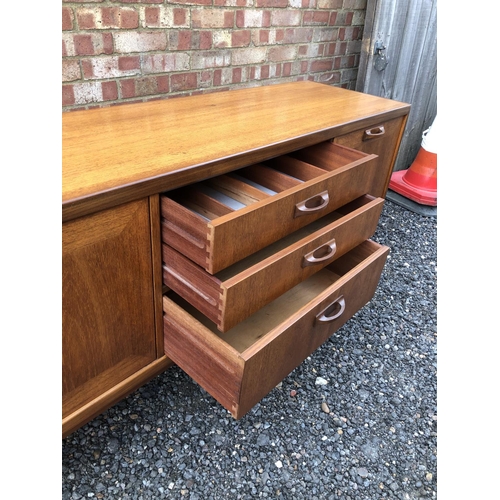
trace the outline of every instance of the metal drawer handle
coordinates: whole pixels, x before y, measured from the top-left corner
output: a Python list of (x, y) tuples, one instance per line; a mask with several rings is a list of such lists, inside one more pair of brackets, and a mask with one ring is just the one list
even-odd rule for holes
[(316, 316), (316, 322), (325, 323), (333, 321), (339, 318), (343, 313), (345, 309), (345, 301), (343, 295), (342, 295), (333, 302), (328, 306), (321, 312)]
[(326, 261), (333, 257), (337, 250), (335, 238), (328, 242), (324, 244), (312, 251), (303, 256), (302, 263), (302, 268), (309, 266), (315, 265)]
[(294, 218), (304, 215), (315, 213), (321, 210), (327, 206), (329, 202), (329, 198), (328, 191), (323, 192), (318, 194), (301, 202), (296, 204)]
[(378, 126), (373, 128), (374, 129), (365, 130), (364, 134), (362, 139), (363, 141), (373, 139), (381, 136), (385, 134), (385, 129), (383, 125), (382, 126)]

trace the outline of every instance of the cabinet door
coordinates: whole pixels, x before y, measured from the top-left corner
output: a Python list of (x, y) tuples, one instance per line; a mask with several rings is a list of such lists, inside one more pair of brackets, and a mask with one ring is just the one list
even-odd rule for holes
[(62, 340), (62, 360), (63, 418), (90, 402), (134, 373), (156, 359), (156, 345), (153, 288), (153, 278), (149, 203), (147, 198), (65, 223), (62, 232), (63, 249)]
[(384, 121), (370, 127), (357, 130), (353, 132), (335, 138), (334, 143), (352, 148), (366, 153), (378, 155), (377, 164), (377, 168), (380, 173), (377, 177), (370, 194), (376, 197), (385, 197), (390, 178), (399, 147), (406, 120), (406, 116)]

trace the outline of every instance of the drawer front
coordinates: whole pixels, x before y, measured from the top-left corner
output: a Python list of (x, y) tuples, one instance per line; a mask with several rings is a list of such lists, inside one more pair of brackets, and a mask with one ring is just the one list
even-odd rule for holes
[(316, 221), (258, 252), (214, 275), (210, 274), (168, 245), (163, 244), (163, 283), (180, 295), (215, 323), (221, 332), (227, 331), (273, 300), (373, 235), (384, 203), (383, 199), (364, 196)]
[(377, 178), (370, 193), (374, 196), (385, 197), (390, 177), (392, 173), (403, 131), (406, 117), (401, 117), (390, 120), (387, 120), (368, 128), (364, 128), (335, 138), (334, 143), (378, 156), (376, 162), (381, 173)]
[(380, 277), (389, 249), (368, 240), (292, 289), (225, 334), (220, 334), (212, 323), (176, 295), (164, 296), (164, 345), (166, 355), (170, 358), (237, 418), (245, 414), (358, 310), (371, 299)]
[(288, 155), (183, 188), (162, 196), (162, 238), (164, 242), (182, 253), (212, 274), (221, 270), (363, 195), (369, 194), (377, 176), (376, 155), (370, 155), (328, 142), (317, 146), (323, 153), (320, 166), (311, 162)]

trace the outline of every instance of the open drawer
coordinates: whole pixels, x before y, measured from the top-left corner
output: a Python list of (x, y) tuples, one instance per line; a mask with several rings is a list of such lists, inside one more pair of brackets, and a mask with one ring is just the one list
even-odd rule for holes
[(164, 320), (164, 347), (166, 355), (171, 359), (237, 418), (242, 417), (296, 367), (371, 299), (378, 283), (389, 249), (368, 240), (299, 284), (226, 333), (221, 334), (213, 323), (173, 292), (169, 291), (163, 298)]
[(260, 164), (252, 165), (239, 170), (165, 193), (161, 196), (162, 240), (202, 267), (211, 274), (215, 273), (274, 242), (364, 194), (369, 194), (377, 175), (376, 155), (371, 155), (329, 142), (324, 142), (318, 145), (300, 150), (300, 160), (292, 154), (278, 157)]
[(163, 264), (163, 283), (180, 295), (215, 323), (220, 331), (225, 332), (282, 294), (321, 269), (348, 251), (373, 235), (385, 200), (365, 195), (319, 219), (225, 269), (212, 275), (165, 243), (162, 248)]

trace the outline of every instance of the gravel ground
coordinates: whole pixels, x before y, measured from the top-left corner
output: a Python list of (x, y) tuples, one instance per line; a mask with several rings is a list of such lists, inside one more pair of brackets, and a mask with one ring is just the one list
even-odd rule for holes
[(236, 422), (226, 410), (179, 369), (173, 367), (62, 441), (62, 496), (63, 500), (88, 498), (111, 499), (246, 499), (261, 498), (371, 500), (384, 498), (407, 499), (437, 499), (437, 218), (419, 215), (386, 200), (374, 241), (390, 246), (391, 251), (374, 298), (345, 325), (242, 419)]

